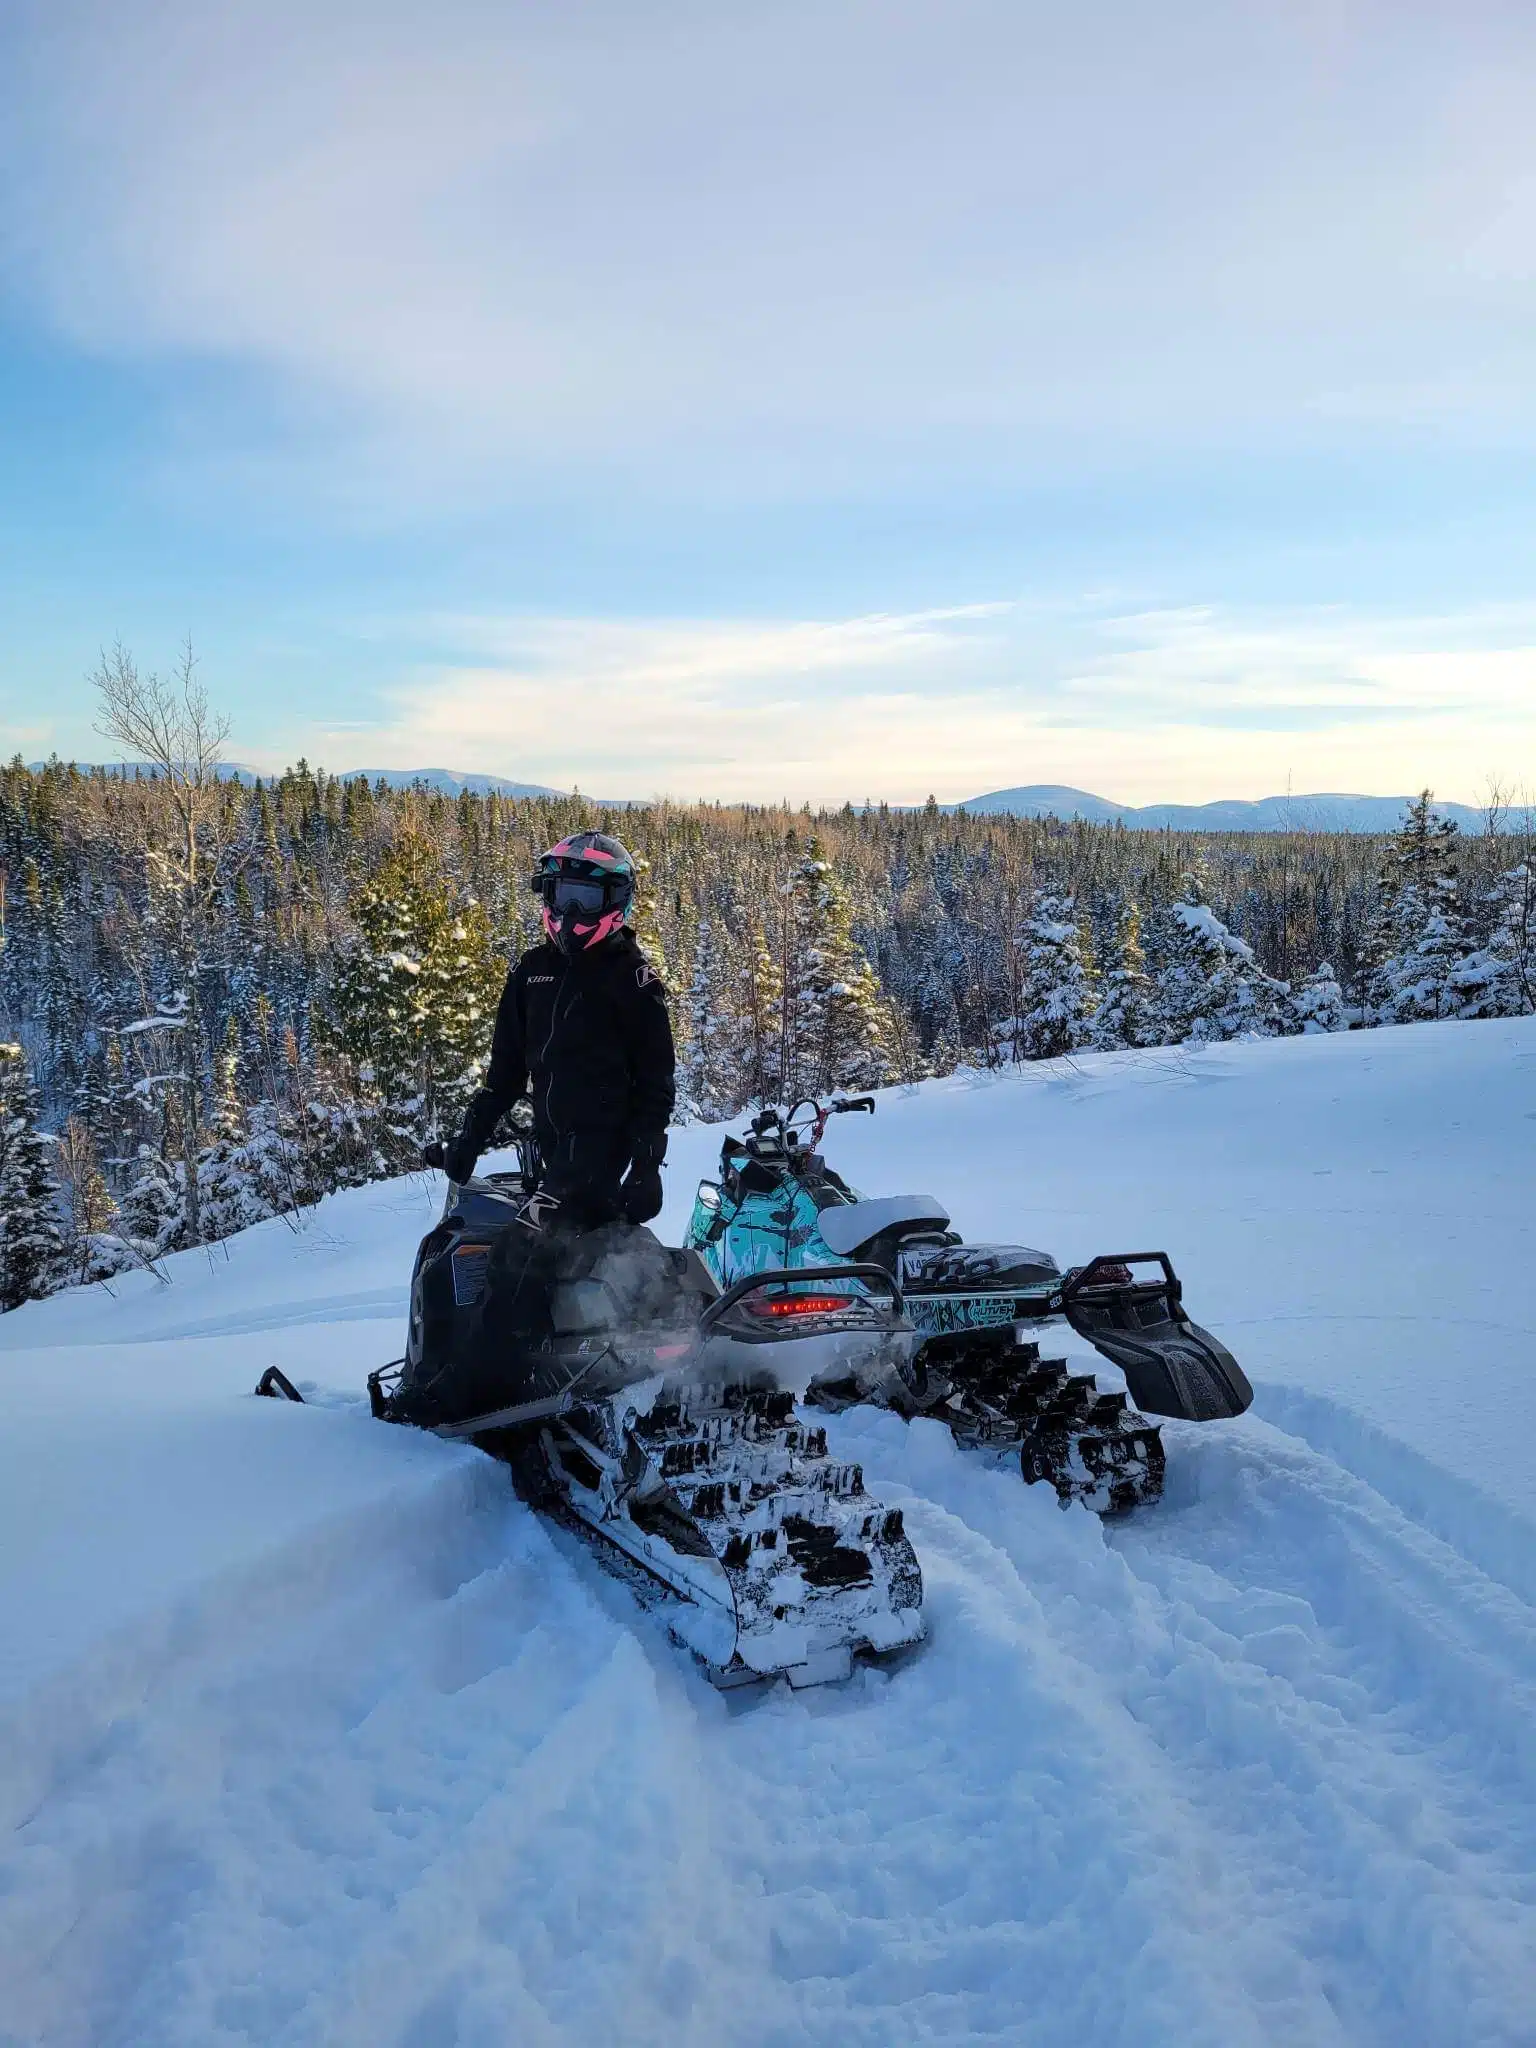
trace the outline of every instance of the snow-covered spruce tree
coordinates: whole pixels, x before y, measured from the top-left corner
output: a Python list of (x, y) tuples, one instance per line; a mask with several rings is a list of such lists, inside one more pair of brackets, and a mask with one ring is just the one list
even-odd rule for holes
[(1160, 919), (1160, 959), (1157, 979), (1159, 1024), (1165, 1042), (1213, 1042), (1248, 1036), (1272, 1036), (1280, 1029), (1280, 1004), (1288, 992), (1285, 985), (1264, 974), (1248, 944), (1231, 932), (1204, 900), (1204, 889), (1198, 874), (1185, 874), (1180, 899), (1171, 904)]
[(83, 1284), (112, 1277), (134, 1262), (133, 1252), (118, 1231), (118, 1211), (103, 1174), (92, 1131), (82, 1117), (72, 1116), (60, 1135), (57, 1148), (57, 1166), (68, 1218), (68, 1269), (70, 1284)]
[(1049, 1059), (1081, 1048), (1088, 1042), (1089, 1020), (1094, 1010), (1093, 989), (1085, 962), (1072, 898), (1039, 890), (1024, 928), (1026, 967), (1021, 1013), (1014, 1031), (1015, 1058)]
[(227, 1147), (222, 1143), (203, 1156), (209, 1162), (204, 1191), (209, 1215), (206, 1235), (223, 1237), (277, 1215), (291, 1215), (321, 1191), (310, 1185), (303, 1139), (289, 1128), (289, 1120), (278, 1104), (266, 1099), (251, 1106), (242, 1136)]
[(1398, 900), (1400, 947), (1383, 962), (1376, 1013), (1378, 1022), (1392, 1024), (1448, 1018), (1457, 1015), (1462, 1008), (1461, 972), (1471, 950), (1457, 901), (1454, 881), (1439, 885), (1427, 901), (1413, 884), (1406, 887)]
[(1134, 897), (1127, 895), (1120, 905), (1108, 967), (1101, 978), (1099, 1000), (1089, 1025), (1089, 1043), (1096, 1049), (1144, 1048), (1160, 1043), (1155, 990), (1146, 969), (1142, 943), (1140, 908)]
[(274, 1213), (258, 1192), (243, 1135), (237, 1139), (221, 1138), (199, 1156), (199, 1174), (202, 1186), (204, 1242), (216, 1242), (266, 1219)]
[(184, 1168), (180, 1157), (168, 1157), (164, 1146), (141, 1143), (126, 1173), (127, 1187), (119, 1208), (123, 1234), (137, 1256), (152, 1261), (186, 1246), (181, 1180)]
[(1521, 1015), (1536, 1014), (1536, 859), (1527, 858), (1502, 875), (1493, 893), (1495, 916), (1492, 948), (1497, 958), (1508, 965), (1504, 980), (1506, 1014)]
[(304, 1143), (305, 1121), (280, 1099), (285, 1093), (265, 1056), (258, 1051), (257, 1061), (270, 1090), (245, 1108), (238, 1084), (244, 1057), (238, 1028), (232, 1016), (215, 1072), (213, 1140), (199, 1156), (205, 1242), (220, 1239), (276, 1215), (290, 1215), (318, 1194), (310, 1185)]
[(728, 981), (729, 1009), (738, 1033), (735, 1074), (729, 1090), (737, 1099), (732, 1109), (776, 1102), (782, 1098), (783, 988), (781, 970), (760, 924), (752, 924), (742, 935)]
[(0, 1311), (9, 1311), (62, 1285), (67, 1271), (67, 1254), (59, 1188), (48, 1145), (38, 1129), (38, 1104), (24, 1052), (18, 1044), (0, 1043)]
[(740, 1081), (741, 1047), (738, 1019), (733, 1015), (728, 962), (722, 955), (717, 922), (706, 918), (700, 927), (684, 1010), (682, 1050), (678, 1067), (678, 1096), (680, 1109), (689, 1118), (712, 1122), (729, 1115), (742, 1105), (736, 1091)]
[(114, 1030), (104, 1036), (98, 1065), (90, 1068), (75, 1108), (89, 1128), (110, 1190), (117, 1196), (126, 1188), (136, 1160), (138, 1145), (150, 1138), (153, 1122), (152, 1088), (138, 1085), (130, 1072), (120, 1035)]
[[(946, 1072), (956, 1065), (962, 1033), (954, 980), (964, 966), (963, 952), (929, 865), (921, 877), (912, 879), (895, 905), (891, 933), (895, 946), (889, 970), (881, 978), (899, 1009), (912, 1019), (928, 1070)], [(903, 1079), (920, 1077), (903, 1071)]]
[(630, 921), (638, 944), (666, 988), (669, 980), (667, 951), (662, 935), (657, 892), (649, 860), (644, 855), (634, 854), (635, 873), (635, 891)]
[(1490, 893), (1487, 905), (1492, 927), (1486, 943), (1471, 952), (1455, 966), (1450, 979), (1456, 1014), (1469, 1019), (1529, 1015), (1536, 1011), (1536, 867), (1523, 863), (1501, 874)]
[(1314, 1035), (1346, 1030), (1348, 1022), (1343, 993), (1330, 962), (1322, 961), (1300, 986), (1293, 989), (1286, 1003), (1284, 1015), (1287, 1030), (1293, 1033)]
[(311, 1089), (306, 1098), (298, 1134), (300, 1181), (297, 1203), (303, 1205), (337, 1189), (359, 1186), (390, 1174), (393, 1155), (381, 1107), (360, 1095), (345, 1062), (323, 1058), (316, 1071)]
[(1452, 1017), (1461, 1005), (1456, 982), (1459, 971), (1472, 950), (1460, 908), (1458, 873), (1459, 833), (1456, 825), (1433, 810), (1432, 793), (1426, 790), (1411, 803), (1389, 849), (1379, 878), (1377, 905), (1370, 946), (1372, 965), (1368, 986), (1369, 1020), (1383, 1025)]
[(42, 1030), (42, 1052), (35, 1084), (46, 1076), (46, 1092), (53, 1101), (68, 1101), (80, 1083), (86, 1006), (76, 978), (74, 935), (80, 926), (79, 906), (67, 903), (64, 890), (57, 879), (50, 879), (41, 894), (42, 984), (36, 1019)]
[(884, 1085), (895, 1077), (888, 1016), (874, 971), (852, 934), (852, 909), (846, 892), (815, 837), (783, 886), (782, 1090), (787, 1099)]
[(98, 1167), (105, 1172), (105, 1159), (109, 1156), (118, 1135), (118, 1119), (116, 1115), (106, 1045), (95, 1050), (84, 1063), (79, 1084), (69, 1105), (70, 1118), (79, 1123), (90, 1139)]
[(323, 1045), (349, 1059), (364, 1088), (384, 1109), (391, 1152), (397, 1163), (410, 1164), (424, 1139), (456, 1125), (488, 1051), (505, 965), (494, 949), (485, 909), (474, 899), (458, 898), (425, 841), (408, 837), (350, 895), (348, 906), (357, 936), (340, 951), (315, 1019)]

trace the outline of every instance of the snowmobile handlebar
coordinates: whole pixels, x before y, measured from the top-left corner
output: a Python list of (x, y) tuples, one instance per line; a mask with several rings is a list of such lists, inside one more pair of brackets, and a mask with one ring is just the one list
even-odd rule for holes
[(1128, 1284), (1134, 1284), (1128, 1270), (1137, 1265), (1156, 1264), (1162, 1268), (1163, 1282), (1170, 1306), (1177, 1314), (1182, 1296), (1182, 1286), (1167, 1254), (1161, 1251), (1098, 1255), (1067, 1279), (1060, 1292), (1060, 1300), (1063, 1308), (1081, 1294), (1099, 1287), (1112, 1287), (1122, 1292)]
[[(831, 1115), (843, 1113), (874, 1113), (877, 1105), (873, 1096), (837, 1099), (824, 1105), (810, 1097), (800, 1098), (785, 1111), (771, 1105), (751, 1120), (750, 1130), (759, 1139), (773, 1134), (806, 1150), (816, 1150)], [(808, 1139), (802, 1140), (795, 1133), (808, 1130)], [(809, 1116), (802, 1120), (799, 1114), (809, 1110)]]

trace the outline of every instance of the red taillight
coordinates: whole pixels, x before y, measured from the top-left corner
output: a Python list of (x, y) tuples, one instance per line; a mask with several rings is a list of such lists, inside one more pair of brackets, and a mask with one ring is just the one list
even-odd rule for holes
[(780, 1318), (843, 1312), (852, 1306), (857, 1297), (843, 1296), (796, 1295), (772, 1298), (750, 1297), (743, 1304), (753, 1314), (765, 1317)]

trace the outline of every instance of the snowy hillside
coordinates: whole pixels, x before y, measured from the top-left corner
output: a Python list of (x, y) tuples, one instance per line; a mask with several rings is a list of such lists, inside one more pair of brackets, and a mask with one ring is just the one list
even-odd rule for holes
[[(1228, 799), (1196, 804), (1160, 803), (1142, 806), (1124, 805), (1065, 785), (1028, 785), (996, 791), (964, 801), (953, 808), (968, 812), (1083, 820), (1097, 824), (1121, 822), (1130, 828), (1200, 832), (1359, 833), (1390, 834), (1397, 829), (1412, 798), (1319, 792), (1250, 800)], [(1435, 806), (1441, 815), (1454, 820), (1462, 832), (1475, 833), (1483, 828), (1483, 813), (1473, 806), (1442, 801)]]
[[(1536, 2040), (1536, 1527), (1527, 1421), (1536, 1366), (1536, 1019), (1095, 1057), (928, 1085), (834, 1131), (833, 1162), (869, 1193), (935, 1192), (968, 1236), (1013, 1236), (1073, 1259), (1166, 1245), (1197, 1315), (1230, 1341), (1259, 1389), (1249, 1418), (1204, 1429), (1170, 1425), (1166, 1500), (1115, 1527), (966, 1461), (939, 1428), (856, 1411), (834, 1424), (835, 1448), (904, 1509), (924, 1567), (931, 1641), (902, 1667), (820, 1692), (722, 1699), (574, 1543), (520, 1507), (490, 1460), (369, 1421), (358, 1395), (366, 1368), (399, 1352), (409, 1257), (442, 1192), (427, 1176), (329, 1199), (299, 1232), (278, 1221), (114, 1287), (56, 1297), (0, 1319), (0, 2044), (377, 2044), (930, 2042), (1520, 2044)], [(695, 1127), (674, 1135), (666, 1231), (675, 1238), (719, 1134)], [(247, 1398), (271, 1361), (316, 1390), (305, 1409)]]

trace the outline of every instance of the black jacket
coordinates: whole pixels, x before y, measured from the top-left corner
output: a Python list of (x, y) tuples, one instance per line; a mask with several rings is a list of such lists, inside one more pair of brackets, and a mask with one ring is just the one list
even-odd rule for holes
[(658, 1164), (665, 1154), (666, 1130), (675, 1104), (674, 1047), (661, 982), (627, 929), (592, 951), (568, 958), (547, 941), (523, 954), (510, 973), (499, 1004), (486, 1083), (470, 1104), (463, 1136), (477, 1153), (484, 1150), (501, 1116), (525, 1093), (530, 1094), (550, 1191), (610, 1196), (632, 1161)]

